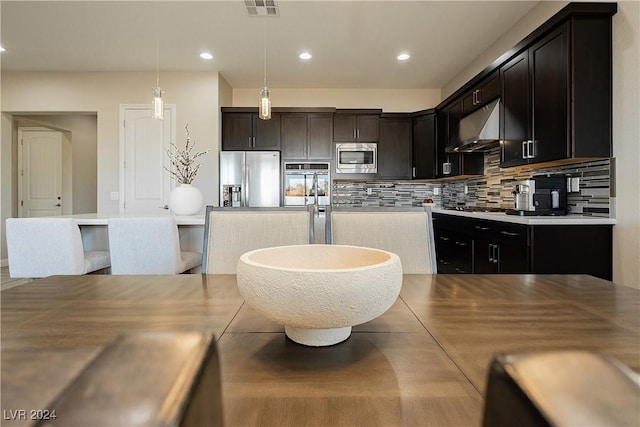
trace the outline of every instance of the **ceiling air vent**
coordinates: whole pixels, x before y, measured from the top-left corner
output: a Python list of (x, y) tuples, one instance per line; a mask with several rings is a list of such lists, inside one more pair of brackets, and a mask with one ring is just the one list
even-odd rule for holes
[(249, 16), (279, 16), (279, 10), (275, 0), (244, 0), (245, 5), (247, 9)]

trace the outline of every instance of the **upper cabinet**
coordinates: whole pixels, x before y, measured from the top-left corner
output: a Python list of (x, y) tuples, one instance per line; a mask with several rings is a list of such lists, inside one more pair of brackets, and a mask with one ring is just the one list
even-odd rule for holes
[(410, 116), (402, 115), (395, 117), (381, 117), (379, 123), (379, 140), (377, 150), (377, 178), (392, 179), (411, 179), (412, 145), (412, 122)]
[(222, 150), (280, 150), (280, 136), (281, 128), (280, 113), (272, 113), (272, 118), (269, 120), (260, 120), (257, 113), (245, 113), (227, 112), (223, 114), (222, 123)]
[(500, 167), (507, 167), (547, 162), (562, 162), (612, 157), (612, 17), (617, 11), (616, 3), (584, 3), (570, 3), (488, 67), (442, 102), (437, 108), (437, 155), (438, 177), (454, 176), (456, 166), (465, 165), (476, 153), (457, 155), (462, 164), (444, 150), (448, 145), (450, 151), (459, 144), (459, 121), (498, 97), (500, 98), (500, 117), (499, 132), (501, 158)]
[(379, 139), (379, 125), (380, 115), (378, 114), (337, 112), (334, 115), (333, 139), (337, 142), (377, 142)]
[(489, 77), (485, 79), (479, 84), (473, 88), (462, 97), (461, 111), (464, 116), (480, 108), (496, 98), (500, 96), (500, 73), (496, 70)]
[(436, 177), (436, 117), (435, 113), (432, 109), (429, 113), (418, 115), (412, 119), (412, 133), (413, 139), (412, 162), (412, 178), (417, 179), (432, 179)]
[(500, 69), (501, 81), (501, 167), (507, 167), (575, 158), (611, 157), (611, 32), (610, 17), (590, 16), (576, 16), (564, 22), (537, 42), (505, 63)]
[(310, 160), (321, 159), (329, 161), (332, 157), (333, 114), (329, 113), (282, 113), (281, 122), (281, 150), (283, 159)]
[(571, 157), (569, 131), (569, 60), (568, 31), (569, 23), (567, 23), (501, 67), (502, 81), (502, 100), (501, 111), (502, 135), (501, 166), (505, 167), (563, 159)]

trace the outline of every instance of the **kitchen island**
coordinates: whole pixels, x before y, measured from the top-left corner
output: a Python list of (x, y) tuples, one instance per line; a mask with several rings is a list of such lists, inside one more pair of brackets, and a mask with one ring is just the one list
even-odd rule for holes
[[(150, 331), (210, 331), (217, 337), (222, 381), (222, 398), (225, 426), (290, 425), (478, 426), (482, 417), (488, 364), (493, 354), (574, 349), (601, 352), (615, 358), (640, 373), (640, 291), (590, 276), (530, 275), (405, 275), (400, 296), (391, 309), (378, 318), (353, 328), (352, 337), (340, 344), (321, 349), (297, 345), (285, 337), (284, 328), (266, 319), (245, 304), (231, 275), (124, 276), (93, 275), (87, 276), (62, 276), (40, 279), (2, 292), (2, 410), (45, 409), (62, 390), (116, 335)], [(3, 420), (3, 427), (29, 426), (29, 420)]]
[(102, 250), (109, 250), (107, 227), (109, 218), (135, 217), (137, 218), (144, 217), (162, 217), (171, 216), (175, 219), (179, 232), (181, 248), (184, 251), (191, 251), (202, 252), (204, 231), (205, 216), (204, 211), (198, 214), (187, 216), (182, 216), (172, 215), (168, 210), (155, 214), (132, 214), (128, 215), (95, 213), (58, 216), (61, 218), (73, 218), (80, 228), (85, 251)]

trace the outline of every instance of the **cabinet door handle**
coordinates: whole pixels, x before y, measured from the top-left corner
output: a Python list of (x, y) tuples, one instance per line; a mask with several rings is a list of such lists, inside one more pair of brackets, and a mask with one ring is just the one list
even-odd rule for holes
[(250, 137), (248, 137), (248, 141), (250, 149), (252, 146), (253, 148), (253, 139), (250, 135)]
[(447, 162), (445, 162), (442, 167), (443, 173), (443, 175), (446, 175), (451, 173), (451, 163)]
[(528, 158), (532, 158), (531, 159), (535, 158), (535, 154), (534, 150), (535, 146), (534, 144), (534, 140), (529, 140), (528, 143), (529, 147), (528, 152)]
[(415, 179), (416, 175), (416, 167), (413, 167), (412, 170), (412, 177), (414, 177)]
[(499, 264), (500, 260), (500, 246), (498, 245), (494, 245), (494, 261), (492, 261), (496, 264)]
[(476, 90), (477, 94), (476, 96), (477, 102), (479, 105), (481, 102), (481, 94), (480, 89), (478, 89)]
[(489, 244), (489, 255), (488, 260), (491, 264), (492, 263), (494, 262), (493, 257), (493, 249), (494, 245), (493, 244)]
[(356, 131), (356, 139), (359, 139), (359, 128), (357, 128)]
[(509, 236), (519, 236), (520, 234), (520, 233), (504, 231), (500, 231), (501, 234)]
[(527, 140), (523, 140), (522, 143), (522, 159), (527, 159), (528, 157), (528, 142)]

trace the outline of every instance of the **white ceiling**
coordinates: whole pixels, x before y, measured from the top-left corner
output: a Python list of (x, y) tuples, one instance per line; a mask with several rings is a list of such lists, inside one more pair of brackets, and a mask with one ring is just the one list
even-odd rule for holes
[[(279, 0), (279, 17), (249, 17), (242, 0), (226, 1), (51, 1), (1, 0), (1, 43), (6, 49), (1, 58), (2, 70), (77, 71), (156, 71), (156, 45), (159, 45), (159, 70), (190, 71), (219, 71), (233, 88), (251, 88), (262, 86), (264, 53), (264, 26), (267, 25), (267, 74), (269, 86), (281, 88), (441, 88), (534, 7), (539, 1), (303, 1)], [(409, 61), (400, 64), (395, 58), (403, 50), (413, 55)], [(301, 61), (297, 55), (306, 49), (314, 55), (310, 61)], [(198, 55), (205, 50), (215, 55), (212, 61), (203, 61)]]

